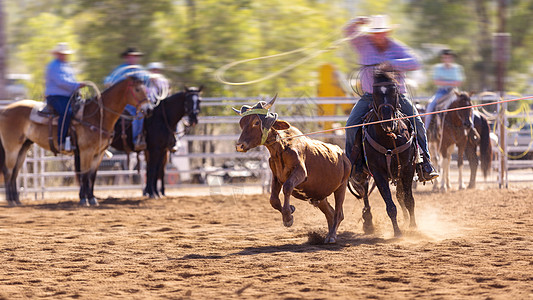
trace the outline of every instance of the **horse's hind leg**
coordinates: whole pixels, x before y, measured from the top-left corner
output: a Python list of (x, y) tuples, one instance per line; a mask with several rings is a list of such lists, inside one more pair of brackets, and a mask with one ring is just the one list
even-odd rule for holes
[(411, 219), (410, 218), (409, 213), (406, 207), (405, 200), (406, 195), (405, 194), (405, 188), (403, 180), (403, 176), (398, 182), (398, 184), (396, 190), (396, 197), (400, 206), (401, 207), (404, 220), (404, 222), (406, 222)]
[[(12, 164), (8, 157), (6, 157), (6, 165), (4, 171), (4, 175), (6, 187), (6, 193), (8, 202), (12, 205), (22, 205), (19, 199), (19, 195), (16, 181), (21, 167), (26, 157), (27, 152), (29, 148), (33, 143), (32, 141), (26, 140), (21, 146), (17, 153), (16, 158), (12, 160), (16, 163)], [(13, 156), (10, 158), (14, 158), (14, 154)]]
[(400, 237), (402, 234), (397, 222), (397, 209), (392, 199), (391, 193), (389, 185), (388, 180), (384, 178), (381, 174), (377, 173), (378, 174), (374, 174), (374, 179), (380, 192), (380, 193), (386, 204), (387, 213), (392, 223), (395, 237)]
[(409, 214), (409, 228), (417, 228), (414, 209), (415, 208), (415, 204), (411, 186), (412, 176), (404, 176), (401, 180), (398, 185), (397, 190), (402, 190), (402, 195), (404, 206), (402, 209), (407, 210)]

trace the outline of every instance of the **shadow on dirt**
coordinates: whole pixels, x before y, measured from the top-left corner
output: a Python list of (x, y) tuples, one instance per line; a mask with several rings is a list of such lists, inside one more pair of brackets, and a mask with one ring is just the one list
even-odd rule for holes
[(309, 241), (300, 244), (296, 243), (282, 245), (278, 245), (254, 247), (248, 247), (238, 252), (229, 254), (225, 256), (213, 255), (190, 254), (176, 259), (180, 260), (199, 259), (221, 259), (230, 256), (242, 256), (262, 254), (267, 254), (285, 252), (302, 253), (306, 253), (324, 251), (339, 251), (347, 247), (363, 245), (388, 244), (398, 240), (395, 238), (390, 238), (388, 239), (349, 232), (344, 232), (338, 235), (338, 242), (335, 244), (323, 244), (323, 237), (320, 244), (315, 244), (315, 237), (311, 237), (311, 235), (316, 233), (309, 233)]
[(50, 210), (64, 210), (66, 211), (84, 209), (114, 209), (118, 206), (130, 207), (139, 208), (144, 207), (144, 203), (148, 198), (144, 199), (144, 198), (135, 199), (119, 198), (109, 197), (105, 199), (99, 199), (99, 203), (100, 205), (96, 207), (92, 206), (88, 207), (84, 207), (80, 206), (78, 201), (67, 200), (55, 203), (29, 204), (25, 204), (19, 207), (33, 208), (37, 209)]

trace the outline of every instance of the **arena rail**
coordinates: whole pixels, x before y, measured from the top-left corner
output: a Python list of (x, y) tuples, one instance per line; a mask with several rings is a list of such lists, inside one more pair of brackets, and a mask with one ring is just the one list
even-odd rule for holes
[[(225, 184), (224, 177), (254, 176), (264, 192), (269, 190), (270, 172), (268, 168), (268, 153), (264, 147), (245, 153), (233, 152), (233, 144), (238, 138), (238, 127), (230, 133), (207, 135), (197, 134), (184, 136), (179, 140), (184, 145), (209, 142), (224, 145), (226, 150), (205, 153), (185, 151), (190, 147), (181, 147), (184, 151), (171, 154), (171, 161), (189, 162), (194, 159), (198, 160), (249, 161), (257, 162), (258, 169), (249, 169), (233, 166), (223, 167), (210, 167), (203, 165), (196, 168), (181, 168), (179, 164), (169, 164), (167, 171), (167, 188), (175, 188), (197, 186), (208, 186)], [(54, 156), (36, 145), (32, 147), (19, 176), (19, 185), (22, 198), (27, 198), (33, 195), (35, 199), (42, 198), (46, 192), (78, 191), (73, 170), (73, 159), (69, 156)], [(137, 162), (136, 155), (131, 155), (129, 166), (125, 154), (118, 153), (104, 159), (98, 173), (95, 190), (136, 189), (141, 190), (144, 179), (144, 156), (140, 155), (140, 171), (134, 169)], [(358, 99), (349, 97), (323, 98), (278, 98), (275, 107), (280, 110), (302, 106), (313, 109), (297, 110), (299, 115), (282, 116), (281, 118), (299, 126), (305, 125), (317, 127), (326, 122), (339, 126), (346, 121), (347, 115), (335, 115), (321, 116), (317, 114), (318, 105), (326, 104), (341, 105), (354, 105)], [(199, 116), (199, 123), (207, 126), (238, 125), (239, 116), (228, 115), (233, 107), (237, 107), (257, 101), (256, 97), (248, 98), (203, 98), (202, 108), (214, 108), (227, 107), (228, 114), (211, 116)], [(533, 143), (529, 130), (522, 129), (521, 131), (508, 133), (508, 153), (521, 153), (526, 151), (529, 157), (533, 158), (529, 151)], [(344, 132), (340, 130), (333, 133), (314, 134), (312, 137), (343, 145), (344, 141)], [(533, 168), (533, 160), (529, 159), (509, 160), (508, 167), (518, 169)], [(205, 179), (198, 184), (188, 183), (180, 178), (193, 176)], [(531, 181), (530, 178), (510, 178), (511, 182)], [(524, 114), (513, 115), (513, 118), (529, 118)], [(416, 98), (415, 102), (424, 104), (425, 98)], [(495, 101), (495, 99), (485, 98), (477, 101)], [(0, 101), (0, 107), (12, 101)], [(502, 155), (496, 146), (494, 150), (500, 153), (498, 160)]]

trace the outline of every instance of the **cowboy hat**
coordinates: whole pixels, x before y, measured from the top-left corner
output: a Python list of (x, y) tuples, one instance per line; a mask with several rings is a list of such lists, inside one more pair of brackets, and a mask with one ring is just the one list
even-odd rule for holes
[(130, 55), (133, 56), (143, 56), (144, 54), (144, 53), (139, 51), (137, 48), (133, 47), (129, 47), (123, 52), (122, 52), (120, 56), (123, 57)]
[(59, 43), (58, 43), (51, 52), (55, 54), (55, 53), (62, 54), (73, 54), (74, 52), (69, 46), (67, 43), (63, 42)]
[(388, 15), (375, 15), (370, 17), (370, 22), (367, 26), (365, 30), (365, 32), (370, 33), (377, 33), (388, 32), (392, 30), (397, 26), (395, 25), (391, 25), (390, 23), (390, 19)]
[(157, 69), (161, 70), (165, 68), (164, 67), (163, 63), (159, 62), (152, 62), (148, 64), (147, 67), (148, 70)]

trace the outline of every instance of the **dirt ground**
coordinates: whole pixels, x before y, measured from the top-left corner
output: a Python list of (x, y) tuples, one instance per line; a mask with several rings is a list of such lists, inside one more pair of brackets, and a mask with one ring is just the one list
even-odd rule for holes
[(290, 228), (283, 227), (280, 213), (270, 207), (267, 195), (224, 195), (170, 197), (158, 200), (126, 196), (116, 192), (100, 192), (102, 206), (95, 208), (79, 208), (74, 198), (58, 198), (41, 201), (25, 201), (26, 206), (11, 208), (0, 201), (0, 299), (38, 298), (219, 299), (241, 298), (246, 299), (401, 299), (405, 298), (442, 299), (533, 299), (533, 189), (516, 188), (507, 190), (493, 189), (458, 191), (439, 194), (418, 190), (415, 195), (418, 230), (408, 230), (403, 225), (404, 237), (395, 239), (381, 198), (376, 192), (370, 197), (377, 231), (374, 235), (363, 235), (361, 219), (362, 203), (349, 195), (345, 204), (345, 219), (339, 230), (339, 242), (335, 245), (320, 245), (327, 228), (325, 218), (318, 209), (300, 200), (292, 200), (296, 207), (294, 225)]

